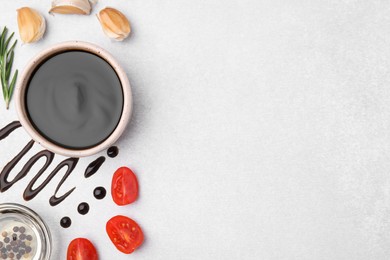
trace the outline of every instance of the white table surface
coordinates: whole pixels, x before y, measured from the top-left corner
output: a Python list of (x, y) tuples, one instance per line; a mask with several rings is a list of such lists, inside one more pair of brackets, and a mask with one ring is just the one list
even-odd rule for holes
[[(24, 202), (21, 194), (32, 176), (43, 163), (38, 163), (29, 175), (0, 196), (0, 202), (18, 202), (33, 208), (49, 223), (54, 240), (54, 260), (65, 258), (67, 244), (75, 237), (87, 237), (95, 244), (102, 260), (139, 259), (211, 259), (390, 259), (390, 3), (385, 1), (335, 0), (268, 1), (254, 0), (200, 0), (194, 1), (100, 0), (91, 16), (51, 16), (46, 13), (51, 3), (47, 0), (2, 0), (0, 10), (0, 24), (16, 30), (16, 8), (27, 5), (45, 13), (49, 28), (43, 40), (33, 45), (18, 45), (15, 66), (22, 70), (29, 59), (51, 44), (69, 40), (83, 40), (98, 44), (112, 53), (123, 66), (128, 74), (134, 93), (134, 118), (119, 142), (120, 154), (116, 159), (108, 159), (97, 174), (89, 179), (82, 177), (86, 164), (104, 153), (82, 159), (60, 193), (76, 185), (76, 191), (58, 207), (50, 207), (48, 201), (62, 175), (57, 176), (47, 188), (32, 201)], [(135, 204), (120, 208), (114, 204), (109, 196), (100, 203), (90, 194), (95, 186), (102, 185), (109, 189), (112, 174), (117, 167), (127, 165), (137, 173), (140, 184), (140, 198)], [(113, 247), (105, 232), (105, 222), (116, 214), (123, 214), (133, 218), (142, 226), (146, 237), (144, 245), (132, 255), (123, 255)], [(129, 17), (133, 30), (131, 37), (123, 43), (112, 42), (103, 35), (95, 13), (106, 5), (116, 7)], [(18, 133), (0, 142), (0, 167), (4, 166), (24, 145), (30, 138), (19, 128)], [(17, 119), (13, 102), (9, 112), (0, 104), (0, 126)], [(79, 202), (86, 200), (91, 206), (90, 214), (79, 216), (76, 209)], [(59, 227), (59, 219), (68, 214), (73, 220), (73, 226), (66, 230)], [(43, 148), (36, 145), (30, 156)], [(55, 163), (64, 158), (57, 156)]]

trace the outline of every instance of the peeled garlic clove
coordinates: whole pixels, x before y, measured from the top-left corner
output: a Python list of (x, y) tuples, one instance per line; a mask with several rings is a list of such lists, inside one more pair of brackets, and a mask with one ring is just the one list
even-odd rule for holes
[(90, 14), (91, 10), (91, 5), (89, 1), (87, 0), (54, 0), (52, 3), (52, 7), (49, 13), (70, 14), (79, 14), (86, 15)]
[(32, 43), (37, 41), (41, 39), (45, 33), (46, 25), (45, 19), (40, 13), (33, 9), (28, 7), (24, 7), (17, 10), (17, 17), (19, 32), (21, 40), (25, 43)]
[(103, 30), (106, 35), (110, 38), (114, 39), (118, 41), (121, 41), (128, 37), (131, 31), (130, 24), (127, 18), (119, 11), (113, 8), (108, 7), (98, 12), (97, 16), (101, 24)]

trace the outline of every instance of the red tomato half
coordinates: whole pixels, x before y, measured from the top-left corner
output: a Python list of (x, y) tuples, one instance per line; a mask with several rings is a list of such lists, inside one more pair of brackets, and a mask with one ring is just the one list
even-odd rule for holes
[(77, 238), (73, 240), (72, 240), (68, 247), (67, 254), (67, 260), (98, 260), (98, 255), (96, 250), (94, 246), (88, 239), (82, 238)]
[(113, 176), (111, 190), (112, 197), (115, 203), (120, 206), (129, 204), (133, 202), (137, 199), (138, 195), (138, 182), (136, 177), (132, 170), (126, 167), (122, 167), (117, 169)]
[(133, 220), (127, 217), (118, 215), (112, 218), (107, 222), (106, 226), (106, 230), (108, 235), (115, 246), (118, 250), (126, 254), (130, 254), (143, 243), (144, 237), (143, 233), (141, 229), (137, 223)]

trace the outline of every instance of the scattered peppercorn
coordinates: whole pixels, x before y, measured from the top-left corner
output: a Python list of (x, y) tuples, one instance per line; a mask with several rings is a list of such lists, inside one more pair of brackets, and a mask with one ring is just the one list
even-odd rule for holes
[[(33, 236), (24, 234), (26, 232), (26, 228), (22, 226), (14, 226), (11, 232), (4, 231), (0, 234), (4, 237), (3, 241), (0, 241), (0, 259), (21, 259), (22, 257), (27, 258), (29, 257), (29, 253), (32, 252), (32, 248), (29, 246), (32, 240), (33, 242)], [(29, 245), (25, 245), (28, 241)]]

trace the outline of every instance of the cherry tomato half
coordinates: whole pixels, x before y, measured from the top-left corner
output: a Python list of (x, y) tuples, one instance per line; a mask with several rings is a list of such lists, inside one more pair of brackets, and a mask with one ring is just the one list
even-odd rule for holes
[(124, 216), (119, 215), (112, 218), (107, 222), (106, 226), (106, 230), (108, 235), (115, 246), (118, 250), (126, 254), (130, 254), (143, 243), (144, 237), (143, 233), (141, 229), (137, 223), (133, 220), (129, 218)]
[(117, 169), (113, 176), (111, 190), (112, 198), (116, 204), (121, 206), (129, 204), (133, 202), (137, 199), (138, 195), (138, 182), (136, 177), (132, 170), (126, 167), (122, 167)]
[(67, 254), (67, 260), (98, 260), (98, 255), (96, 250), (94, 246), (88, 239), (82, 238), (77, 238), (73, 240), (72, 240), (68, 247)]

